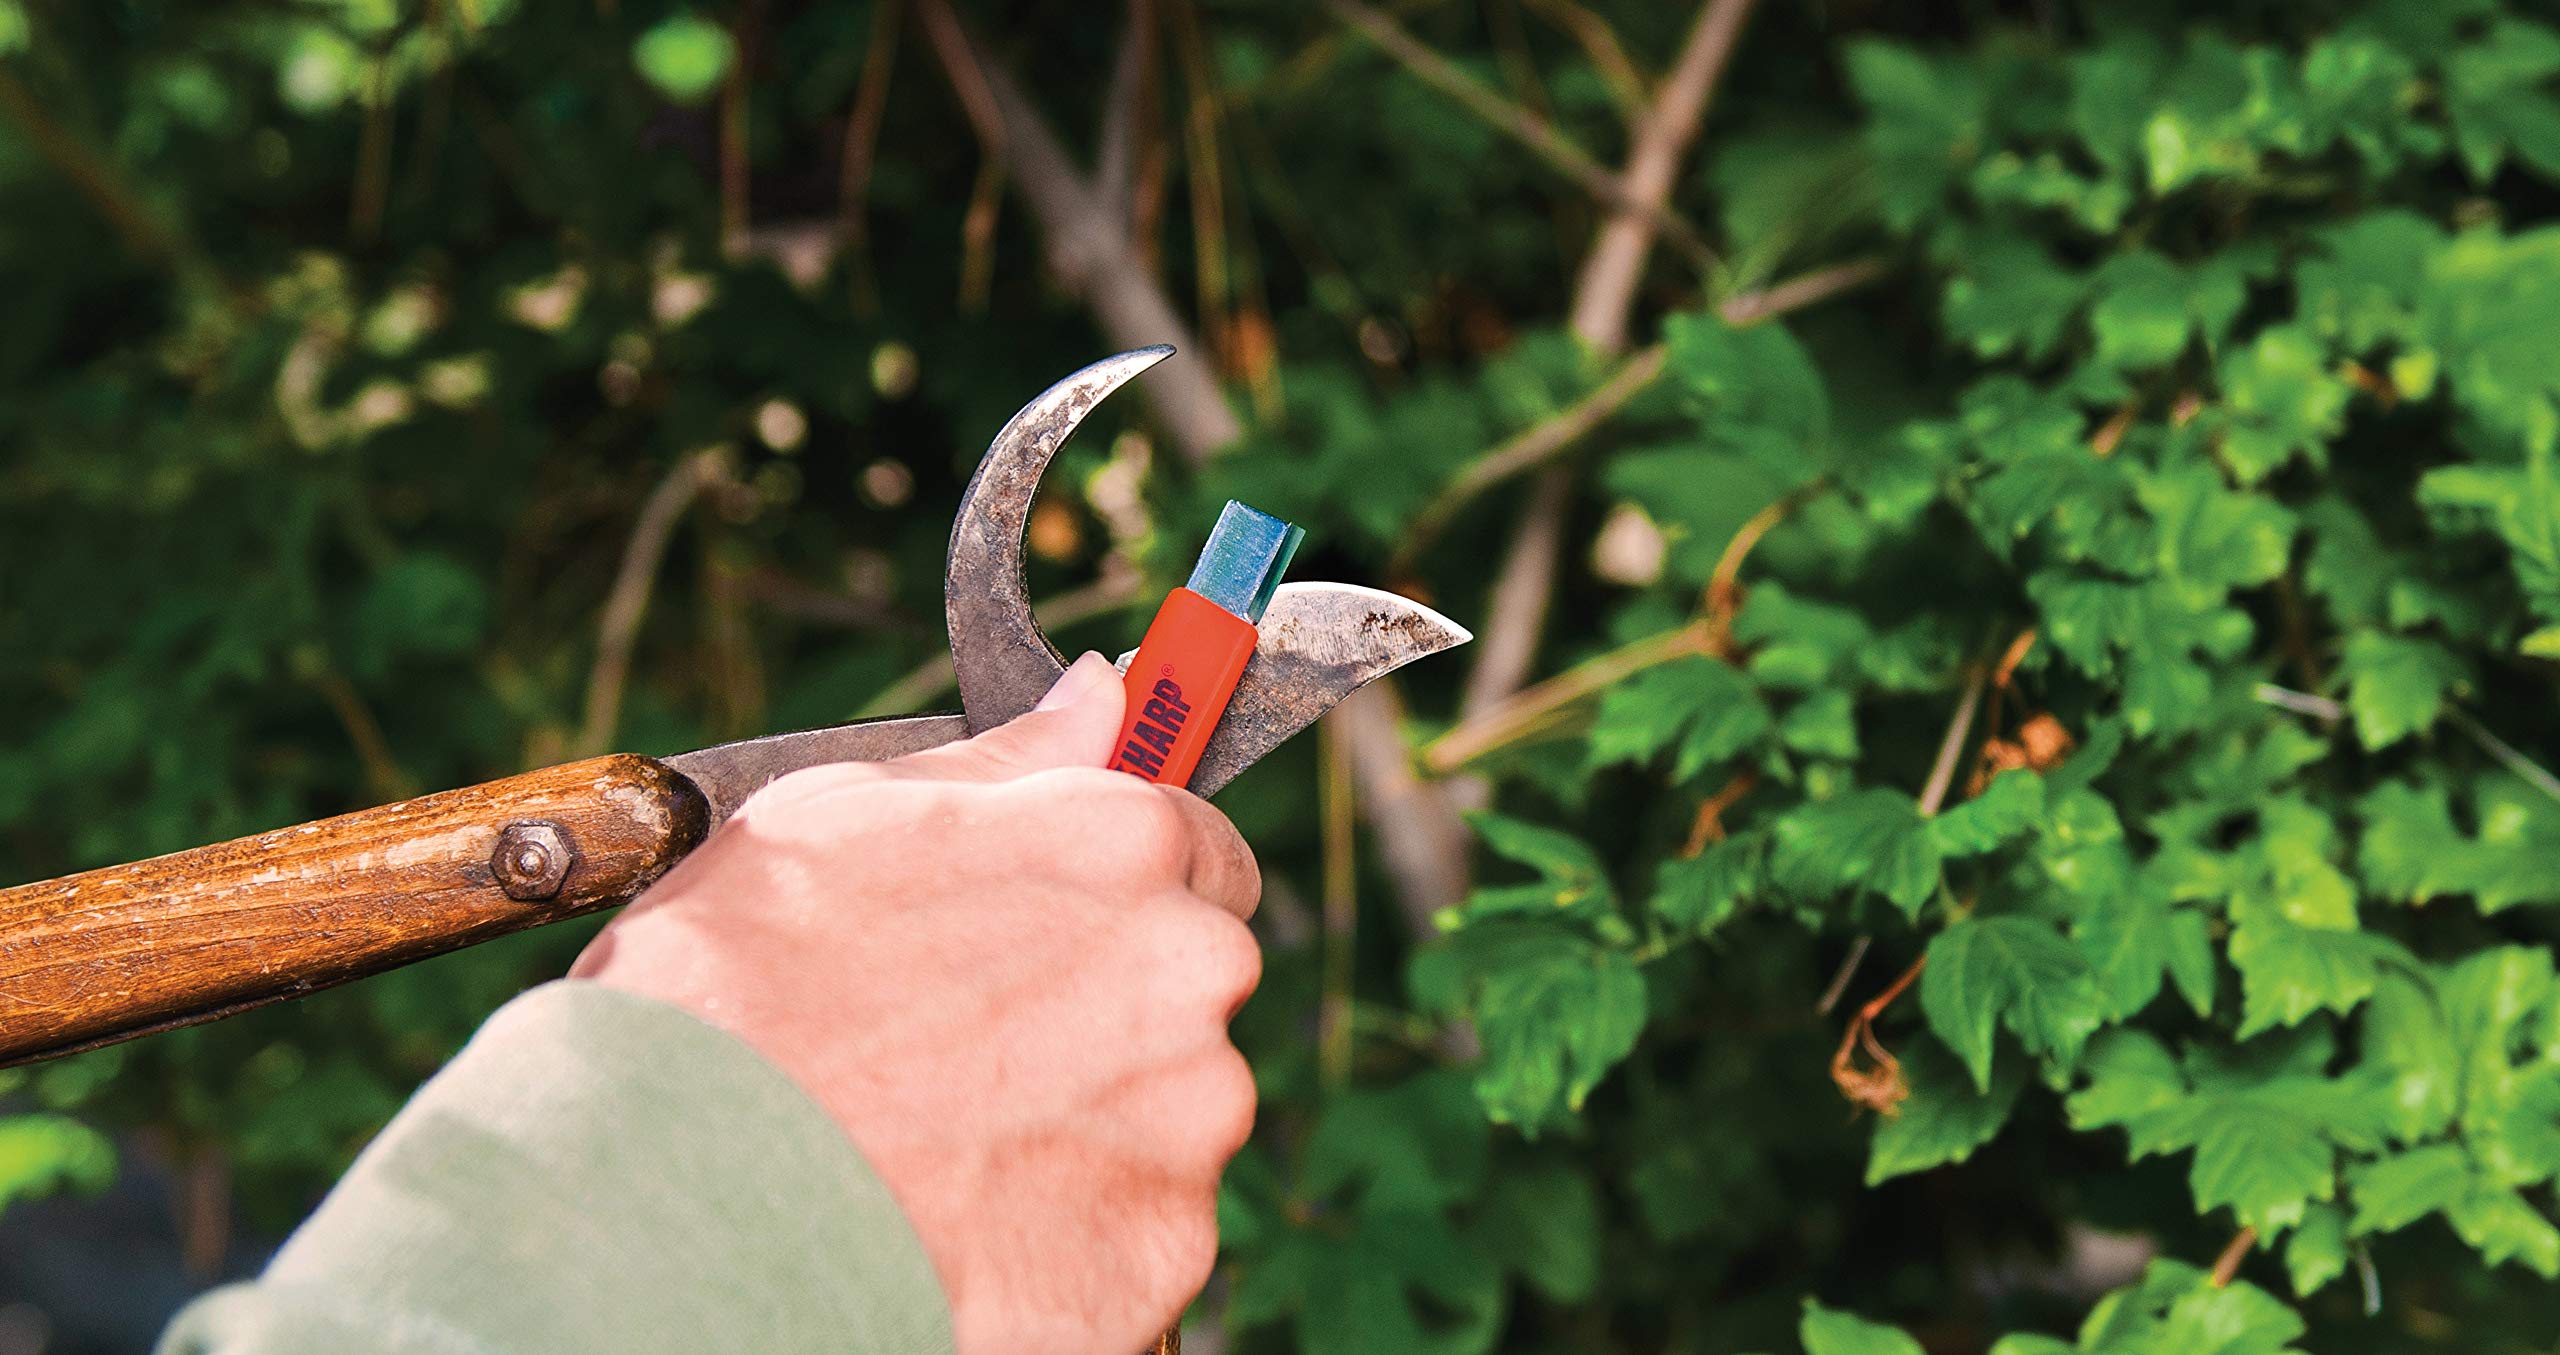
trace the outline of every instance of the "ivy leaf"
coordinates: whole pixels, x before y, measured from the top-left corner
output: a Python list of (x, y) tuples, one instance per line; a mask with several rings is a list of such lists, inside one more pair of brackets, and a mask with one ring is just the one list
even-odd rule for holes
[(1911, 797), (1883, 788), (1868, 788), (1801, 806), (1777, 821), (1771, 864), (1772, 880), (1798, 897), (1819, 898), (1854, 886), (1874, 890), (1915, 918), (1940, 883), (1940, 854)]
[(1868, 1321), (1850, 1313), (1826, 1308), (1808, 1299), (1798, 1333), (1806, 1355), (1926, 1355), (1920, 1344), (1897, 1328)]
[(2026, 1048), (2068, 1068), (2103, 1020), (2099, 998), (2081, 954), (2048, 926), (2032, 919), (2005, 916), (1967, 919), (1947, 928), (1931, 941), (1921, 982), (1921, 1005), (1930, 1027), (1962, 1060), (1979, 1092), (1990, 1091), (1995, 1027), (2005, 1024)]
[(2462, 664), (2452, 653), (2431, 641), (2366, 629), (2348, 638), (2339, 671), (2348, 685), (2347, 702), (2361, 742), (2368, 748), (2379, 748), (2430, 728), (2441, 714), (2450, 695), (2466, 680)]
[(1891, 1117), (1880, 1120), (1871, 1143), (1865, 1179), (1869, 1186), (1939, 1165), (1966, 1161), (2004, 1126), (2025, 1083), (2025, 1066), (2012, 1060), (1998, 1065), (1988, 1093), (1975, 1090), (1962, 1067), (1933, 1041), (1917, 1043), (1901, 1063), (1911, 1091)]

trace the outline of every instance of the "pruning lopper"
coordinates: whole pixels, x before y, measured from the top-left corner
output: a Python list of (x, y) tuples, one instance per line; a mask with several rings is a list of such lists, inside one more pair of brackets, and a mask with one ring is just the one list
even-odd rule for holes
[[(501, 935), (627, 902), (664, 874), (769, 781), (809, 765), (887, 759), (961, 739), (1027, 713), (1063, 672), (1063, 659), (1034, 621), (1023, 572), (1023, 531), (1042, 475), (1058, 449), (1098, 401), (1174, 351), (1161, 345), (1116, 355), (1071, 374), (1026, 405), (998, 432), (963, 496), (953, 528), (946, 570), (946, 617), (962, 712), (877, 719), (729, 743), (663, 759), (612, 754), (126, 865), (0, 891), (0, 1066), (47, 1058), (280, 1001)], [(1263, 610), (1249, 661), (1187, 784), (1207, 796), (1370, 680), (1472, 637), (1432, 609), (1386, 592), (1330, 582), (1280, 585)]]

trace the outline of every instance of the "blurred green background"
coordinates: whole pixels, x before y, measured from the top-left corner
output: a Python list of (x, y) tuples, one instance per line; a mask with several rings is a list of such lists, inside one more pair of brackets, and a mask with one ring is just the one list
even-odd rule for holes
[[(2560, 885), (2560, 480), (2559, 14), (2535, 0), (1356, 3), (659, 0), (0, 0), (0, 880), (38, 880), (611, 749), (661, 753), (764, 731), (945, 704), (940, 562), (957, 489), (1003, 418), (1054, 378), (1112, 350), (1169, 340), (1184, 354), (1097, 413), (1065, 455), (1033, 522), (1034, 587), (1063, 646), (1123, 649), (1230, 494), (1309, 527), (1296, 575), (1397, 587), (1476, 628), (1479, 643), (1360, 699), (1221, 796), (1264, 859), (1269, 979), (1239, 1025), (1266, 1102), (1221, 1205), (1227, 1259), (1189, 1327), (1193, 1351), (2227, 1355), (2559, 1349), (2560, 989), (2550, 962)], [(505, 940), (286, 1006), (0, 1076), (0, 1355), (139, 1351), (186, 1294), (253, 1270), (377, 1127), (499, 1002), (565, 967), (592, 921)]]

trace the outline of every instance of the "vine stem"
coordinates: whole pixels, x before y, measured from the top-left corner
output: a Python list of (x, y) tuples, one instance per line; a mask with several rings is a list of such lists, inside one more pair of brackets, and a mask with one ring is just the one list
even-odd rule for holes
[(648, 608), (658, 570), (671, 539), (699, 494), (728, 475), (725, 453), (716, 449), (689, 455), (677, 463), (644, 502), (634, 524), (612, 587), (599, 614), (597, 655), (587, 685), (584, 716), (577, 742), (578, 757), (592, 756), (606, 751), (614, 736), (638, 631)]

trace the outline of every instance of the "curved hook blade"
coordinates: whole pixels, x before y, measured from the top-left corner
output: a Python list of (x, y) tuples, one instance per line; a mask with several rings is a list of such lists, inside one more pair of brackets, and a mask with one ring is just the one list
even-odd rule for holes
[(1096, 403), (1176, 350), (1165, 344), (1120, 353), (1092, 364), (1063, 379), (1024, 406), (996, 435), (964, 493), (955, 519), (946, 568), (946, 617), (955, 674), (970, 732), (981, 732), (1028, 712), (1063, 672), (1064, 661), (1033, 618), (1023, 567), (1024, 530), (1041, 478), (1054, 455)]
[(1393, 593), (1348, 584), (1310, 582), (1281, 585), (1261, 623), (1257, 648), (1190, 781), (1190, 790), (1209, 797), (1284, 741), (1310, 725), (1359, 687), (1415, 660), (1469, 642), (1471, 632), (1431, 608)]

